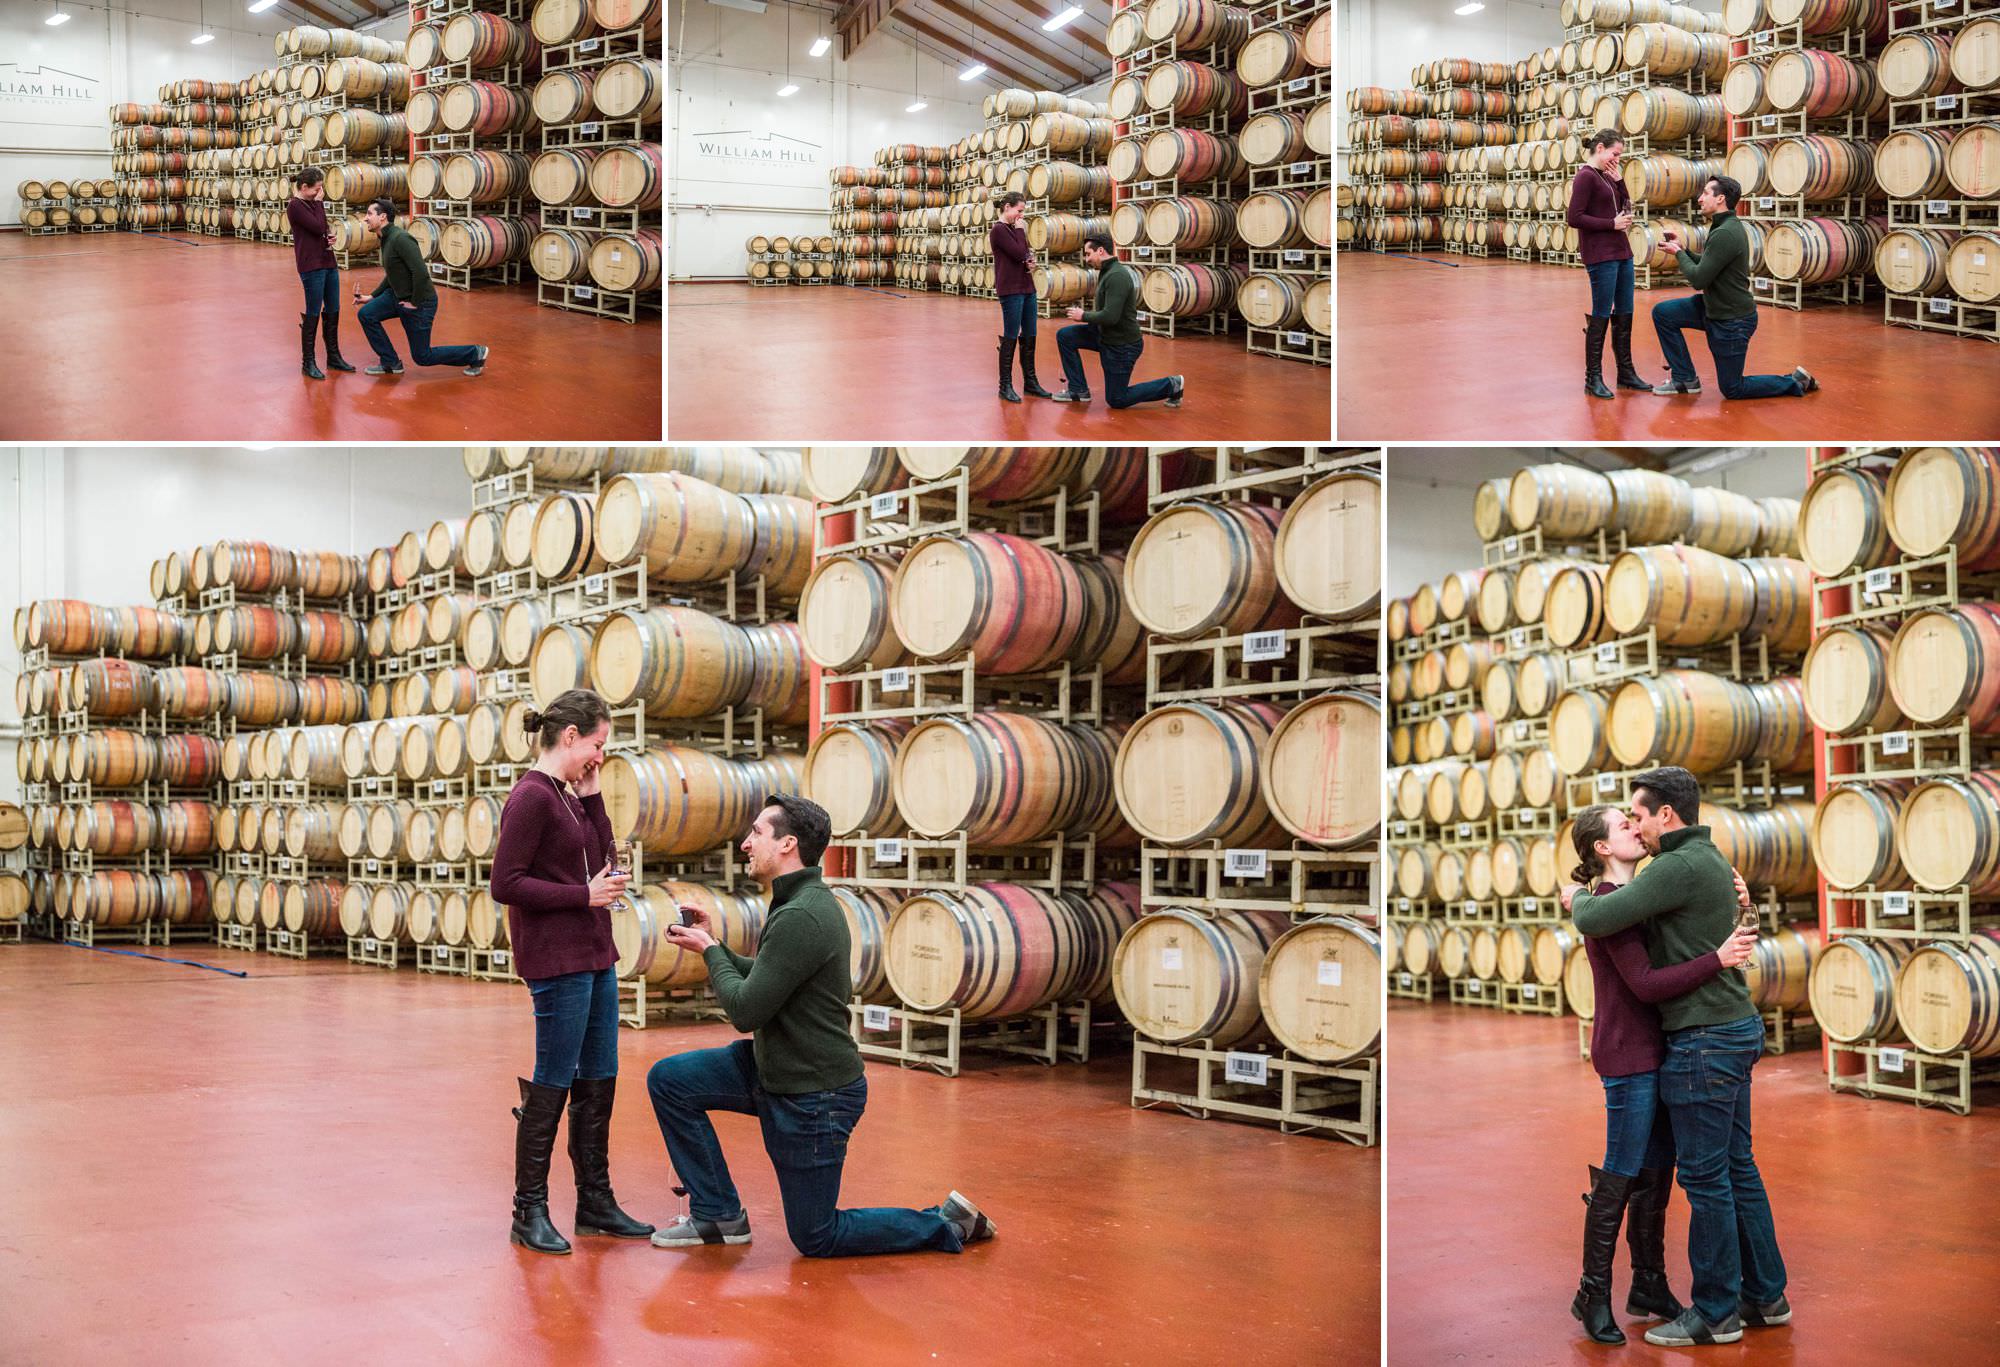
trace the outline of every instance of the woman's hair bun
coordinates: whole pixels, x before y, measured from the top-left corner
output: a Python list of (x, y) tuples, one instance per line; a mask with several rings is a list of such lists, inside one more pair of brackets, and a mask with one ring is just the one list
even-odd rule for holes
[(538, 711), (531, 708), (525, 710), (523, 715), (524, 729), (527, 734), (533, 735), (541, 730), (543, 723), (543, 715)]

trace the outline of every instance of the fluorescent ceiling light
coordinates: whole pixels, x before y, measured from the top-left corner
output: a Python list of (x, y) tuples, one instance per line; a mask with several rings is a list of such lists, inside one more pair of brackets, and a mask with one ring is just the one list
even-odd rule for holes
[(59, 26), (69, 21), (71, 17), (68, 13), (58, 11), (45, 20), (45, 24), (49, 26)]
[(1469, 3), (1462, 4), (1456, 8), (1455, 13), (1460, 16), (1466, 16), (1481, 11), (1486, 6), (1478, 0), (1470, 0)]
[(261, 13), (273, 7), (279, 0), (254, 0), (248, 7), (248, 13)]
[(959, 73), (958, 77), (959, 81), (968, 81), (985, 74), (988, 68), (982, 63), (976, 63)]
[(1075, 6), (1070, 6), (1047, 21), (1041, 26), (1043, 30), (1053, 32), (1065, 26), (1083, 14), (1082, 8)]
[(915, 113), (927, 108), (927, 103), (923, 101), (919, 100), (906, 107), (905, 113)]
[(786, 97), (796, 93), (800, 88), (794, 83), (788, 83), (777, 92), (778, 97)]
[(764, 0), (708, 0), (711, 4), (758, 14), (765, 13), (767, 6)]
[(809, 49), (809, 55), (816, 58), (825, 55), (831, 45), (831, 37), (821, 36), (816, 39)]
[(214, 37), (213, 33), (202, 33), (191, 40), (191, 45), (202, 45), (213, 41)]

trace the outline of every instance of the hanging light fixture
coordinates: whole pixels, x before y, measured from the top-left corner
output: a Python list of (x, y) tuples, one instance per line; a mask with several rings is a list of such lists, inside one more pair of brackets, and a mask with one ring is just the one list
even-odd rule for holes
[[(958, 79), (963, 82), (972, 80), (984, 74), (988, 69), (985, 63), (976, 60), (958, 74)], [(971, 21), (974, 27), (972, 35), (972, 42), (976, 45), (978, 41), (976, 26), (976, 0), (972, 0), (971, 11)]]
[(54, 12), (44, 21), (47, 26), (59, 26), (69, 21), (72, 16), (61, 10), (59, 2)]
[(809, 50), (809, 56), (816, 58), (824, 56), (831, 47), (832, 40), (830, 36), (818, 31), (820, 23), (820, 14), (816, 11), (815, 25), (817, 35)]
[(922, 110), (927, 106), (920, 93), (920, 51), (913, 46), (913, 101), (904, 112), (913, 114)]
[(799, 91), (799, 86), (791, 80), (789, 70), (789, 63), (791, 36), (791, 6), (787, 5), (786, 10), (787, 34), (785, 47), (786, 53), (786, 82), (777, 93), (779, 97), (787, 97)]
[(205, 19), (205, 0), (202, 2), (200, 15), (202, 26), (201, 30), (191, 41), (191, 45), (203, 45), (213, 41), (214, 37), (213, 33), (208, 30)]

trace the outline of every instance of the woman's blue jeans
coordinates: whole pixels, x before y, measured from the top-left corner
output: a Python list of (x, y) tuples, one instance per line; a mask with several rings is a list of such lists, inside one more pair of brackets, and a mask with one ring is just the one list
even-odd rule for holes
[(1003, 317), (1003, 337), (1008, 338), (1026, 337), (1031, 339), (1037, 336), (1038, 297), (1031, 293), (1000, 296), (999, 300)]
[(337, 268), (330, 267), (300, 272), (308, 320), (315, 320), (323, 313), (336, 317), (339, 313), (339, 273)]
[(1672, 1169), (1676, 1157), (1670, 1114), (1660, 1097), (1657, 1070), (1632, 1075), (1602, 1078), (1607, 1114), (1607, 1141), (1604, 1171), (1623, 1176), (1635, 1176), (1643, 1169)]
[(599, 1079), (617, 1076), (618, 987), (615, 969), (607, 969), (579, 972), (529, 981), (536, 1028), (534, 1083), (567, 1090), (577, 1078)]
[(1591, 316), (1600, 318), (1634, 313), (1634, 261), (1628, 257), (1619, 260), (1594, 263), (1586, 267), (1591, 293)]

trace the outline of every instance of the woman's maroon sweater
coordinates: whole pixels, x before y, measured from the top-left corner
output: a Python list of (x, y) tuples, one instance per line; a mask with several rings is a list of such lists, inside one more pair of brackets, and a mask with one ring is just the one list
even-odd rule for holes
[(1614, 217), (1632, 207), (1630, 196), (1622, 180), (1605, 174), (1588, 164), (1579, 168), (1574, 178), (1566, 218), (1567, 223), (1579, 230), (1579, 254), (1586, 265), (1632, 258), (1632, 250), (1626, 234), (1614, 227)]
[(603, 799), (595, 794), (577, 799), (547, 774), (533, 769), (516, 781), (503, 809), (490, 884), (493, 899), (507, 907), (509, 934), (517, 971), (523, 979), (534, 980), (615, 966), (617, 961), (608, 908), (589, 906), (588, 881), (608, 863), (613, 835)]
[[(1605, 937), (1586, 937), (1585, 945), (1593, 976), (1595, 1007), (1590, 1046), (1592, 1066), (1601, 1077), (1619, 1077), (1656, 1070), (1664, 1060), (1665, 1040), (1656, 1003), (1684, 995), (1721, 971), (1719, 955), (1714, 951), (1684, 963), (1662, 968), (1652, 967), (1641, 924)], [(1593, 890), (1598, 896), (1616, 890), (1615, 883), (1601, 882)]]

